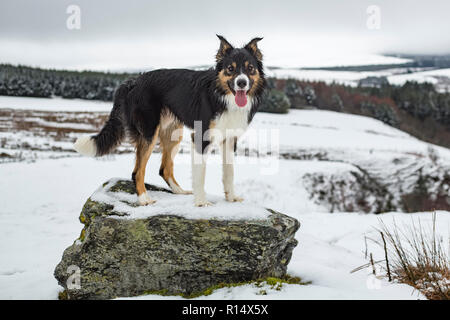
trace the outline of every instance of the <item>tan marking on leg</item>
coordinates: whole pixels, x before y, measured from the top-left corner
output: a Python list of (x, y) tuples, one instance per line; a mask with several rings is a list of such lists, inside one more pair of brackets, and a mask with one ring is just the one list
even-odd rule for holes
[(136, 189), (140, 204), (143, 205), (149, 204), (154, 202), (146, 195), (146, 190), (144, 181), (145, 177), (146, 166), (150, 156), (156, 143), (159, 132), (159, 126), (158, 126), (153, 137), (151, 142), (141, 139), (136, 143), (136, 153), (135, 176), (135, 181)]
[(162, 150), (162, 157), (160, 169), (159, 174), (166, 182), (175, 194), (189, 194), (193, 192), (183, 190), (179, 185), (174, 176), (173, 169), (174, 166), (173, 161), (179, 149), (179, 145), (182, 140), (183, 136), (183, 124), (177, 121), (175, 121), (168, 125), (162, 130), (161, 129), (159, 134), (160, 138), (160, 143)]
[(165, 108), (163, 108), (160, 118), (160, 132), (174, 126), (179, 123), (180, 123), (176, 117), (169, 109)]

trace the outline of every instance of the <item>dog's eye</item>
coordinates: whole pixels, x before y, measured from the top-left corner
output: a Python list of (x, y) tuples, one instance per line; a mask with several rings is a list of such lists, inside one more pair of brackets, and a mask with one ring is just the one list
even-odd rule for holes
[(251, 65), (248, 66), (248, 71), (251, 72), (255, 71), (254, 70), (254, 67)]
[(231, 65), (227, 67), (227, 71), (231, 73), (232, 72), (234, 71), (234, 67)]

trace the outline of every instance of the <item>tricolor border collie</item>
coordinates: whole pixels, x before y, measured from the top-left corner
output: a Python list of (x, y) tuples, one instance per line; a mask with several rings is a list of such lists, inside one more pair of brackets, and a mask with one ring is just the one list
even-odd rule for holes
[(127, 137), (132, 141), (136, 150), (136, 161), (132, 176), (135, 183), (139, 204), (144, 206), (154, 202), (147, 193), (144, 182), (146, 164), (159, 137), (162, 153), (160, 174), (174, 193), (182, 194), (191, 193), (181, 188), (174, 177), (173, 170), (173, 160), (182, 137), (182, 127), (186, 126), (194, 130), (192, 134), (192, 185), (196, 206), (205, 206), (210, 204), (206, 199), (204, 190), (205, 170), (205, 152), (211, 144), (220, 145), (223, 156), (223, 182), (226, 201), (243, 201), (234, 193), (233, 182), (233, 160), (237, 139), (247, 128), (258, 108), (265, 85), (265, 81), (262, 62), (262, 55), (257, 45), (262, 38), (255, 38), (242, 48), (235, 48), (223, 37), (218, 35), (220, 47), (216, 55), (216, 67), (209, 70), (199, 71), (183, 69), (161, 69), (148, 72), (124, 83), (115, 92), (113, 108), (108, 121), (97, 135), (81, 137), (76, 142), (73, 148), (82, 154), (92, 156), (101, 156), (109, 153)]

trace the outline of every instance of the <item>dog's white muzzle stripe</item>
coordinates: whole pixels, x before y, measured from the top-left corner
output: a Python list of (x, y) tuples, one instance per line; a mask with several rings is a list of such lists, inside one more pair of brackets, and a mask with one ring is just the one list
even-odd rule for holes
[[(236, 77), (234, 81), (234, 89), (235, 91), (239, 90), (243, 90), (248, 91), (250, 87), (250, 81), (247, 75), (242, 73)], [(243, 88), (242, 88), (238, 86), (238, 81), (241, 81), (239, 80), (243, 80), (246, 82), (246, 86)]]

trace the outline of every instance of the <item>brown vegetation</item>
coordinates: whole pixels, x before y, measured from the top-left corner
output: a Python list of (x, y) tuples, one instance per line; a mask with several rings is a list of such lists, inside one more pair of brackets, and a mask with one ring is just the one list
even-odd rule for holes
[(412, 220), (411, 225), (400, 229), (394, 222), (394, 227), (390, 228), (382, 222), (380, 231), (383, 238), (383, 243), (379, 243), (384, 247), (389, 273), (387, 274), (395, 280), (410, 285), (417, 289), (429, 299), (438, 300), (446, 300), (450, 299), (450, 267), (448, 241), (444, 241), (436, 232), (436, 213), (433, 213), (433, 222), (431, 228), (424, 228), (420, 221), (416, 222)]

